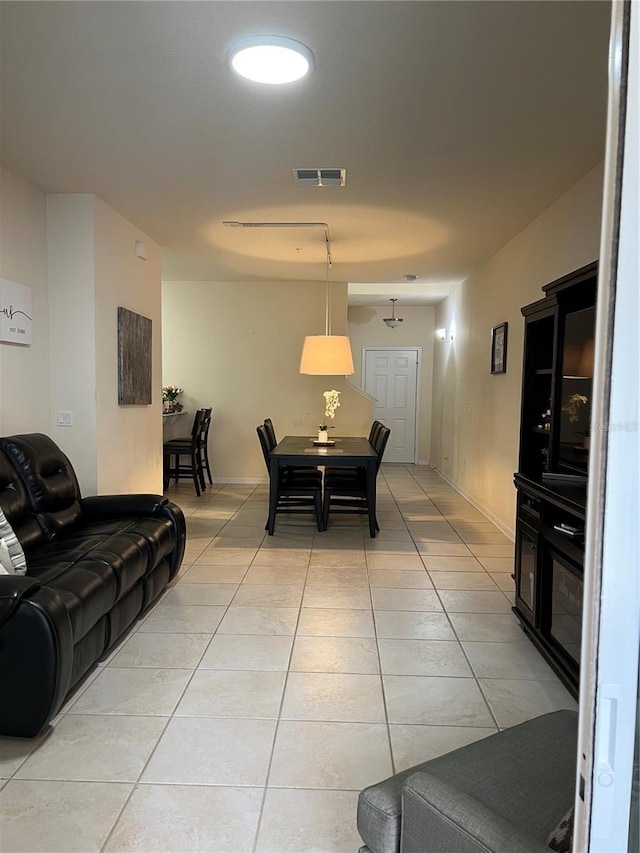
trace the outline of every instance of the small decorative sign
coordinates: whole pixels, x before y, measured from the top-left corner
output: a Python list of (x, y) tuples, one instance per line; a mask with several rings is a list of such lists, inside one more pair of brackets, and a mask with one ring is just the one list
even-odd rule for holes
[(11, 280), (0, 278), (0, 341), (29, 345), (32, 343), (32, 296), (30, 287)]

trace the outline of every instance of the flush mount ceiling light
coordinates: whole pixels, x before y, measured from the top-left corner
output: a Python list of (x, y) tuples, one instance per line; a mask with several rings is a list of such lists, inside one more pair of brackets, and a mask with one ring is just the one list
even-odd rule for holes
[(398, 300), (395, 298), (391, 298), (390, 300), (392, 304), (392, 316), (389, 318), (384, 318), (383, 321), (387, 326), (391, 328), (395, 328), (403, 322), (403, 318), (395, 318), (395, 302)]
[(312, 72), (314, 65), (314, 56), (310, 49), (295, 40), (278, 36), (251, 36), (235, 42), (229, 52), (229, 63), (236, 73), (252, 81), (272, 85), (285, 84), (301, 79)]

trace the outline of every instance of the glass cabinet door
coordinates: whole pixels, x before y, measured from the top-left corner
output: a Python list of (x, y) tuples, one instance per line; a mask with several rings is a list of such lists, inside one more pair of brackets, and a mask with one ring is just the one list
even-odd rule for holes
[(564, 342), (561, 365), (560, 420), (558, 463), (580, 472), (586, 472), (588, 465), (588, 454), (590, 439), (591, 408), (594, 349), (595, 308), (591, 307), (567, 314), (564, 323)]
[(519, 525), (517, 541), (516, 566), (516, 588), (518, 597), (531, 613), (532, 618), (535, 611), (537, 567), (537, 537), (534, 531), (523, 525)]

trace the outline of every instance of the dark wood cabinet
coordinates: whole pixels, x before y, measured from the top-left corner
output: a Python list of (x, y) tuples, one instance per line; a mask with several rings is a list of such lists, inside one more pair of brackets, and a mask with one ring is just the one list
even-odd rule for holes
[(578, 693), (588, 463), (597, 268), (595, 262), (544, 287), (545, 297), (522, 309), (525, 324), (519, 467), (514, 479), (517, 491), (516, 543), (514, 573), (516, 589), (514, 610), (526, 632), (574, 695)]

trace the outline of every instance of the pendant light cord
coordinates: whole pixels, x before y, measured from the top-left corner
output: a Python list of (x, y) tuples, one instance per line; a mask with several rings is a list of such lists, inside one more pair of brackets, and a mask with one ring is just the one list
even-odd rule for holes
[(223, 225), (228, 227), (251, 228), (309, 228), (320, 227), (324, 228), (326, 256), (326, 293), (325, 332), (327, 336), (331, 336), (331, 287), (330, 272), (332, 268), (332, 259), (330, 235), (328, 223), (322, 222), (293, 222), (275, 221), (271, 222), (259, 221), (253, 222), (231, 221), (223, 221)]
[(328, 228), (326, 226), (325, 231), (326, 263), (326, 306), (325, 329), (325, 333), (327, 336), (331, 336), (331, 282), (330, 273), (332, 265), (332, 261)]

